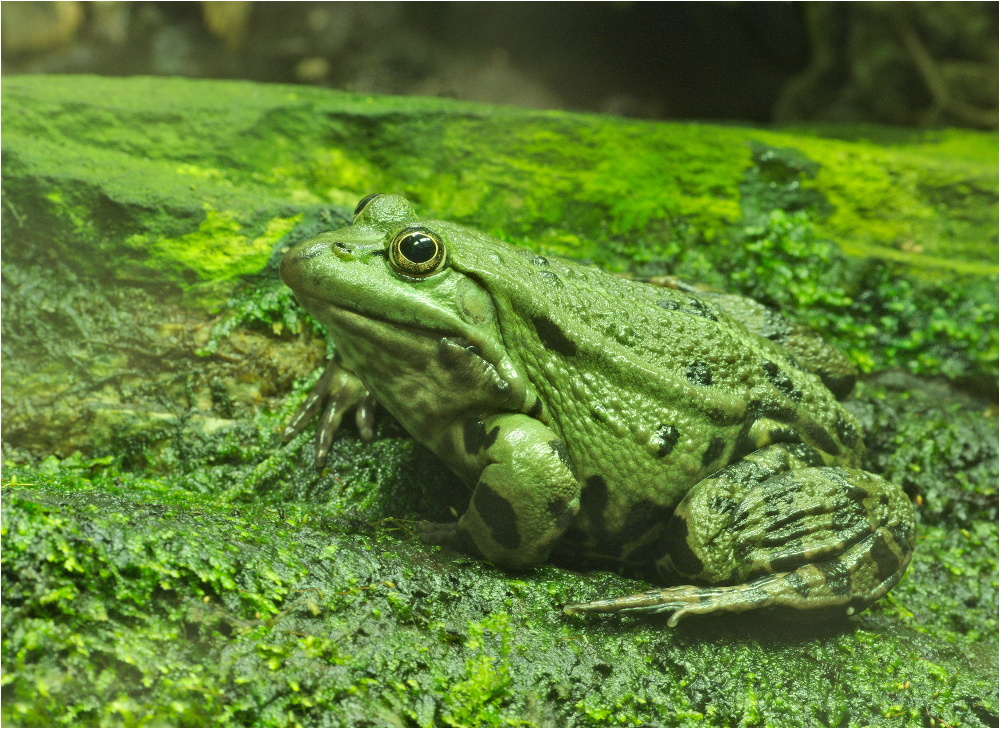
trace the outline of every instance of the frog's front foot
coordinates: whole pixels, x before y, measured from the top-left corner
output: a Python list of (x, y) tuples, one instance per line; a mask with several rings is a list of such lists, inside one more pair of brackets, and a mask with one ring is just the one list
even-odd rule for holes
[(282, 432), (282, 441), (286, 443), (299, 434), (321, 410), (323, 414), (317, 427), (314, 462), (317, 468), (322, 468), (327, 459), (331, 442), (346, 412), (354, 407), (359, 435), (365, 443), (374, 440), (374, 426), (377, 401), (353, 372), (345, 368), (335, 360), (331, 359), (319, 379), (313, 387), (302, 406), (298, 409)]

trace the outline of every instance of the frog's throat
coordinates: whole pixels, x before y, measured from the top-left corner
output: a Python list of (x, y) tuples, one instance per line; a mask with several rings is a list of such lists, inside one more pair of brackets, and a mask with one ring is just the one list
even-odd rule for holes
[(527, 402), (529, 388), (527, 379), (503, 350), (473, 327), (456, 320), (446, 327), (427, 327), (385, 319), (310, 297), (299, 297), (304, 307), (326, 326), (346, 365), (377, 395), (380, 388), (373, 381), (378, 369), (388, 372), (401, 367), (413, 367), (412, 363), (433, 358), (441, 368), (449, 366), (441, 363), (441, 352), (463, 348), (470, 359), (478, 360), (481, 371), (490, 373), (490, 379), (497, 382), (497, 405), (501, 410), (528, 413)]

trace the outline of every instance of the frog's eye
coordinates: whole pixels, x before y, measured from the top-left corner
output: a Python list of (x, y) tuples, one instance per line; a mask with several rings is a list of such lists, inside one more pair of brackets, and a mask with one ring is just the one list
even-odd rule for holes
[(396, 234), (389, 245), (388, 258), (391, 264), (397, 271), (412, 276), (424, 277), (438, 270), (444, 262), (445, 250), (442, 240), (435, 233), (424, 227), (415, 226), (406, 228)]
[(353, 217), (356, 218), (372, 200), (382, 195), (382, 193), (374, 193), (368, 195), (361, 199), (354, 210)]

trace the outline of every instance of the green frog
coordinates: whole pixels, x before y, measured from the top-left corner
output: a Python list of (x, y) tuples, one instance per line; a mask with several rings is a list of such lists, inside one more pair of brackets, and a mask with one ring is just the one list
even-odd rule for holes
[(854, 614), (875, 602), (900, 580), (910, 561), (915, 541), (914, 508), (899, 487), (859, 468), (864, 451), (858, 422), (836, 400), (854, 384), (847, 360), (817, 338), (750, 299), (673, 284), (659, 287), (520, 248), (464, 226), (419, 218), (406, 198), (378, 193), (360, 200), (351, 225), (301, 243), (284, 254), (280, 274), (302, 305), (329, 329), (339, 353), (284, 434), (290, 438), (327, 403), (318, 432), (317, 458), (320, 462), (343, 415), (354, 409), (362, 437), (370, 441), (376, 401), (460, 476), (472, 491), (468, 508), (455, 523), (419, 523), (422, 541), (453, 548), (510, 569), (525, 569), (553, 557), (651, 571), (669, 587), (565, 606), (565, 612), (668, 612), (671, 627), (686, 615), (771, 608), (801, 618)]

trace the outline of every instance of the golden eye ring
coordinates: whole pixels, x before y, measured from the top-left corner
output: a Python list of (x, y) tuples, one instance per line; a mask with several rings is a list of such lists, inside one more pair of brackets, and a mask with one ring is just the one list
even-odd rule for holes
[(399, 272), (410, 276), (421, 277), (427, 276), (437, 271), (443, 266), (445, 258), (445, 248), (443, 242), (437, 234), (421, 226), (411, 226), (399, 231), (390, 242), (388, 250), (388, 258), (391, 265)]

